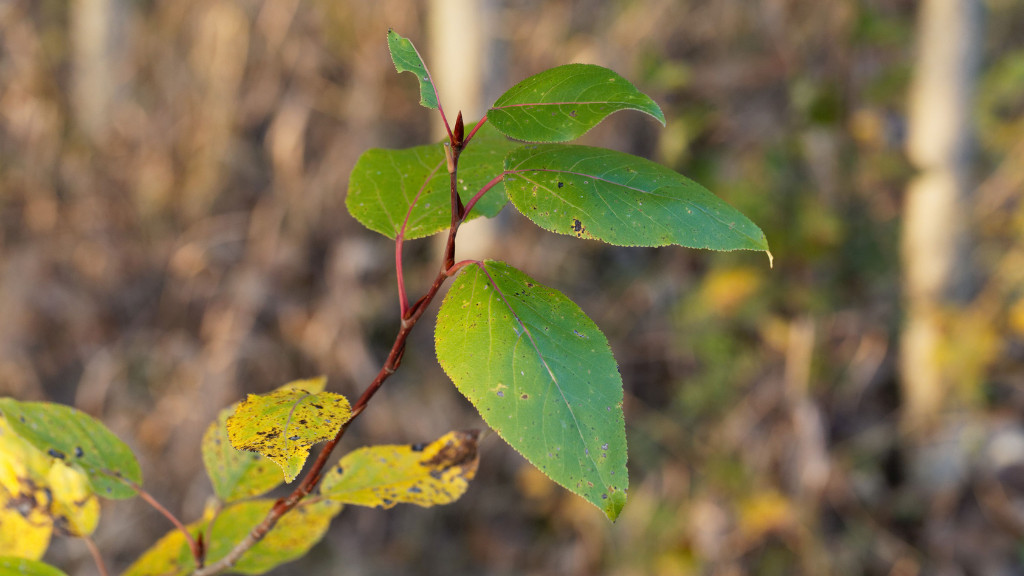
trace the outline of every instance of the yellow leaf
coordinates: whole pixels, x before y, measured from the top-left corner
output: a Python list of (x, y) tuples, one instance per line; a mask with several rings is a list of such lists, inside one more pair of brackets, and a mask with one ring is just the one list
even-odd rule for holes
[(716, 314), (722, 316), (728, 316), (734, 313), (755, 294), (760, 290), (762, 275), (752, 268), (741, 267), (715, 270), (710, 273), (705, 281), (701, 291), (701, 302)]
[(769, 491), (755, 494), (740, 505), (740, 529), (750, 540), (758, 540), (768, 533), (777, 530), (785, 530), (792, 527), (796, 521), (796, 512), (790, 502), (785, 496), (773, 491)]
[(42, 557), (48, 546), (52, 532), (52, 520), (40, 511), (35, 500), (23, 497), (13, 498), (5, 489), (0, 489), (0, 548), (5, 554), (34, 560)]
[(201, 448), (204, 463), (215, 493), (220, 500), (227, 502), (258, 496), (278, 486), (283, 481), (280, 472), (268, 459), (257, 453), (239, 451), (231, 445), (227, 428), (227, 421), (238, 405), (234, 405), (220, 412), (218, 419), (209, 426), (202, 440)]
[(477, 449), (478, 431), (457, 431), (448, 433), (429, 445), (383, 445), (358, 449), (344, 456), (339, 463), (326, 474), (321, 485), (321, 493), (334, 501), (365, 506), (390, 508), (399, 503), (411, 503), (426, 507), (454, 502), (465, 492), (475, 475), (479, 460)]
[(322, 391), (327, 379), (321, 378), (292, 382), (268, 394), (262, 395), (250, 394), (227, 421), (230, 442), (236, 449), (257, 452), (278, 464), (282, 468), (286, 482), (291, 482), (301, 470), (309, 454), (311, 445), (333, 438), (341, 427), (351, 416), (351, 408), (346, 398), (338, 394)]
[(73, 535), (89, 535), (95, 529), (99, 518), (99, 504), (86, 475), (43, 453), (15, 433), (5, 418), (0, 418), (0, 550), (7, 554), (36, 560), (46, 551), (53, 531)]
[(53, 499), (50, 509), (56, 524), (69, 534), (79, 536), (89, 535), (95, 530), (99, 519), (99, 500), (92, 492), (90, 483), (85, 475), (55, 459), (47, 477)]

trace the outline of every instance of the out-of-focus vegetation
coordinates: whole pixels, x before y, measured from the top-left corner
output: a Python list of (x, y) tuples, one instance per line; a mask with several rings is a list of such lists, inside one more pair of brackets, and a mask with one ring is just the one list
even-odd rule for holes
[[(1004, 0), (988, 0), (983, 65), (977, 89), (977, 161), (974, 200), (971, 303), (948, 314), (957, 338), (940, 361), (959, 377), (956, 395), (924, 448), (904, 443), (898, 424), (901, 397), (894, 363), (901, 311), (897, 241), (903, 190), (912, 173), (902, 154), (906, 93), (911, 72), (916, 3), (907, 1), (581, 0), (574, 2), (492, 2), (490, 66), (499, 89), (545, 68), (578, 60), (612, 67), (663, 104), (669, 128), (633, 115), (616, 115), (585, 138), (593, 144), (649, 156), (701, 182), (762, 225), (776, 258), (771, 270), (761, 255), (617, 248), (546, 234), (513, 213), (500, 216), (490, 256), (530, 268), (532, 276), (571, 295), (603, 327), (622, 366), (631, 457), (631, 498), (617, 524), (548, 481), (493, 435), (483, 440), (480, 472), (462, 501), (444, 509), (345, 510), (308, 558), (277, 573), (426, 574), (1021, 574), (1024, 561), (1024, 150), (1024, 5)], [(394, 333), (398, 315), (390, 243), (360, 228), (343, 209), (347, 175), (358, 154), (370, 146), (402, 147), (432, 139), (431, 119), (392, 68), (383, 37), (390, 26), (425, 46), (427, 9), (417, 3), (274, 0), (7, 0), (0, 13), (0, 395), (71, 403), (106, 422), (139, 453), (148, 489), (188, 520), (199, 518), (211, 489), (201, 469), (201, 434), (223, 406), (297, 378), (327, 373), (334, 389), (351, 397), (372, 378)], [(341, 447), (423, 440), (481, 423), (436, 365), (429, 330), (415, 334), (402, 370), (387, 385)], [(169, 528), (161, 517), (138, 501), (107, 504), (95, 539), (114, 568), (123, 568)], [(84, 545), (60, 538), (46, 557), (72, 574), (94, 571)], [(426, 283), (435, 274), (431, 242), (408, 244), (406, 281)]]

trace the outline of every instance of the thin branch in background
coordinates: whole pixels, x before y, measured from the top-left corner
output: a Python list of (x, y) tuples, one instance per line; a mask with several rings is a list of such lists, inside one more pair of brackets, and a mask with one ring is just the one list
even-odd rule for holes
[(101, 576), (107, 576), (109, 574), (103, 561), (99, 550), (94, 541), (89, 536), (82, 536), (81, 538), (85, 543), (97, 567), (97, 569)]
[(150, 494), (138, 484), (118, 473), (111, 471), (104, 471), (109, 475), (133, 489), (143, 500), (169, 520), (185, 537), (197, 566), (202, 566), (204, 554), (203, 548), (195, 538), (191, 534), (181, 521)]

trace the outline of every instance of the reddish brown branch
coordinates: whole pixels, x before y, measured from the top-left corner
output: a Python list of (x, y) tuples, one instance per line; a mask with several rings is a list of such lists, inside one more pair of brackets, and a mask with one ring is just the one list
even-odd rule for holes
[(318, 485), (328, 459), (350, 425), (363, 411), (382, 385), (400, 366), (408, 336), (444, 283), (450, 276), (454, 265), (455, 239), (464, 214), (464, 209), (457, 193), (457, 165), (462, 146), (453, 146), (453, 166), (451, 172), (452, 218), (442, 265), (426, 294), (404, 311), (398, 333), (386, 360), (375, 378), (367, 387), (352, 408), (352, 416), (339, 430), (333, 439), (326, 443), (308, 472), (291, 494), (277, 501), (262, 522), (258, 525), (224, 557), (205, 567), (201, 567), (194, 572), (194, 576), (211, 576), (231, 567), (272, 529), (283, 515), (295, 508)]

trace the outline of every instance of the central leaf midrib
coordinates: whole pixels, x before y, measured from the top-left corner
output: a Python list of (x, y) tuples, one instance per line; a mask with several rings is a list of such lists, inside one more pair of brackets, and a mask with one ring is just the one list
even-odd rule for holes
[[(542, 168), (518, 168), (505, 171), (509, 174), (519, 175), (531, 172), (544, 172), (573, 175), (574, 176), (591, 178), (596, 181), (600, 181), (612, 186), (617, 186), (657, 198), (662, 198), (681, 202), (701, 212), (711, 219), (744, 236), (755, 244), (760, 244), (759, 240), (752, 237), (735, 225), (731, 226), (729, 222), (711, 213), (706, 209), (690, 200), (661, 194), (614, 181), (602, 176), (562, 169)], [(561, 196), (554, 194), (557, 198), (561, 198)]]
[[(604, 483), (606, 481), (599, 465), (590, 453), (581, 427), (572, 406), (568, 401), (560, 383), (547, 363), (541, 350), (529, 329), (522, 320), (507, 299), (494, 279), (484, 265), (479, 265), (482, 271), (501, 301), (512, 315), (515, 320), (528, 336), (532, 347), (541, 363), (547, 371), (552, 382), (555, 386), (573, 420), (574, 425), (584, 449), (584, 454), (594, 467)], [(491, 343), (495, 339), (491, 338)]]
[(492, 106), (492, 110), (503, 110), (507, 108), (534, 106), (566, 106), (607, 104), (629, 106), (638, 104), (634, 102), (627, 101), (607, 100), (601, 101), (578, 101), (556, 102), (532, 102), (511, 104), (497, 105)]

